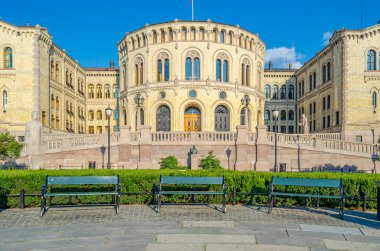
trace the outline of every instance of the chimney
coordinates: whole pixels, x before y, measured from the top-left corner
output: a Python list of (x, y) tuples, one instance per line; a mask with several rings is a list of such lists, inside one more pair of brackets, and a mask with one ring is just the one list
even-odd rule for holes
[(271, 61), (269, 61), (269, 70), (272, 70), (273, 68), (273, 62)]
[(112, 60), (110, 60), (110, 69), (114, 69), (114, 61)]
[(289, 63), (289, 69), (292, 70), (292, 63)]

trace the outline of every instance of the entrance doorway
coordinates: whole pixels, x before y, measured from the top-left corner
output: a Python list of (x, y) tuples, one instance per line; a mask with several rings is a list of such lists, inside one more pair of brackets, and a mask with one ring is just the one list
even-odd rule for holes
[(184, 131), (186, 132), (197, 131), (201, 131), (201, 114), (198, 108), (194, 107), (190, 107), (186, 109), (184, 117)]

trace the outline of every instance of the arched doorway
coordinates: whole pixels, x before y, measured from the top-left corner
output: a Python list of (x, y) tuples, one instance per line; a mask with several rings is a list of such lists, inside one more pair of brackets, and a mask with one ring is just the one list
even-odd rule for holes
[(185, 111), (184, 120), (184, 129), (186, 132), (195, 131), (201, 131), (201, 113), (199, 109), (197, 107), (191, 106), (192, 107), (188, 107)]
[(220, 105), (216, 107), (215, 112), (215, 131), (229, 131), (230, 118), (228, 109), (224, 106), (222, 105)]
[(162, 105), (157, 109), (156, 118), (156, 130), (159, 131), (170, 131), (170, 110), (166, 105)]

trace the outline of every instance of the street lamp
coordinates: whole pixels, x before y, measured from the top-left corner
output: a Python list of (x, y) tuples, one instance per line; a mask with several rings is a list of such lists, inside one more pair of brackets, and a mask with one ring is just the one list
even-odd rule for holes
[(110, 118), (112, 114), (112, 110), (113, 111), (111, 107), (109, 105), (105, 110), (106, 115), (108, 120), (108, 156), (107, 169), (110, 169), (111, 168), (110, 157)]
[(134, 100), (137, 105), (138, 109), (137, 110), (137, 127), (139, 127), (141, 122), (140, 115), (140, 106), (143, 104), (144, 100), (144, 96), (143, 98), (139, 92), (135, 97)]
[(248, 106), (250, 102), (250, 98), (248, 94), (245, 94), (243, 98), (241, 100), (242, 105), (245, 107), (244, 114), (244, 126), (245, 124), (248, 128)]
[(102, 169), (104, 169), (104, 156), (106, 149), (106, 148), (103, 144), (100, 148), (102, 156)]
[(278, 120), (279, 112), (278, 110), (274, 110), (273, 113), (273, 117), (275, 121), (275, 157), (274, 172), (277, 172), (278, 171), (277, 162), (277, 137), (278, 127), (277, 123), (278, 125)]

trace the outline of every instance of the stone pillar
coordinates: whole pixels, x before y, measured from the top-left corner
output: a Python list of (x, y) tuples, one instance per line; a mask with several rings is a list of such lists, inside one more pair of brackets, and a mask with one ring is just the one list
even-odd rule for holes
[(119, 158), (120, 164), (130, 166), (131, 162), (131, 143), (130, 130), (130, 126), (125, 125), (121, 125), (120, 128), (119, 148)]
[(153, 165), (151, 156), (152, 152), (151, 130), (151, 127), (147, 125), (141, 125), (140, 128), (140, 133), (139, 154), (139, 159), (138, 168), (141, 169), (153, 169)]
[(199, 165), (198, 165), (200, 157), (201, 156), (196, 153), (193, 154), (191, 154), (191, 170), (195, 170), (199, 169)]
[(257, 130), (256, 137), (257, 137), (256, 144), (256, 157), (255, 170), (258, 171), (269, 171), (270, 169), (268, 158), (268, 153), (269, 147), (267, 137), (267, 126), (263, 125), (264, 126), (257, 126)]
[(249, 151), (248, 138), (248, 130), (246, 125), (238, 125), (237, 128), (236, 150), (236, 157), (235, 170), (252, 170), (252, 165), (248, 158)]
[(28, 161), (31, 168), (32, 169), (39, 169), (41, 164), (40, 161), (39, 155), (42, 154), (47, 147), (43, 145), (42, 137), (43, 127), (39, 119), (38, 112), (33, 112), (32, 115), (32, 120), (27, 123), (26, 126), (26, 133), (25, 131), (26, 139), (26, 154), (28, 157)]

